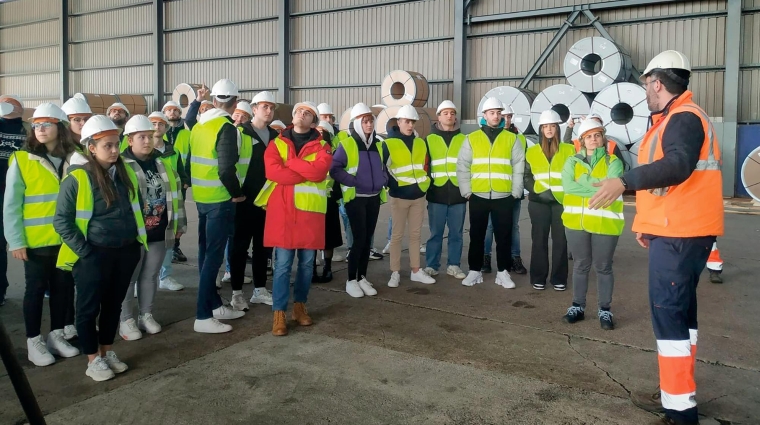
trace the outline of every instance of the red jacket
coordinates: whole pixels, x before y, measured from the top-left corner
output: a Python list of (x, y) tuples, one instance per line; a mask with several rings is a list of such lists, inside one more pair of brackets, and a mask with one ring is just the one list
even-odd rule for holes
[[(288, 160), (283, 162), (274, 141), (270, 142), (264, 155), (266, 177), (277, 184), (268, 201), (264, 235), (264, 246), (287, 249), (325, 249), (325, 214), (296, 210), (294, 200), (294, 185), (308, 181), (321, 182), (326, 178), (332, 163), (331, 147), (329, 143), (321, 145), (321, 136), (313, 130), (313, 139), (303, 146), (298, 156), (295, 155), (295, 147), (289, 137), (293, 128), (287, 128), (277, 137), (288, 145)], [(310, 162), (301, 159), (313, 153), (317, 153), (316, 159)]]

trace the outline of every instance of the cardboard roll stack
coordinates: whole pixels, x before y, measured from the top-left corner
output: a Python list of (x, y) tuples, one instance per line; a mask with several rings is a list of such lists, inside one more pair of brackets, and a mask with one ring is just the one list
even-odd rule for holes
[[(415, 129), (419, 137), (424, 138), (429, 135), (437, 118), (435, 109), (424, 108), (428, 100), (430, 90), (426, 79), (423, 75), (413, 71), (395, 70), (385, 76), (381, 83), (381, 97), (384, 107), (381, 111), (377, 104), (372, 109), (377, 118), (375, 128), (376, 133), (382, 136), (386, 136), (388, 132), (396, 123), (395, 117), (399, 109), (405, 105), (414, 106), (420, 118), (416, 124)], [(341, 130), (348, 128), (350, 117), (350, 109), (344, 113), (340, 125)]]
[(124, 104), (132, 115), (141, 114), (145, 115), (149, 113), (145, 97), (140, 95), (120, 94), (104, 94), (78, 93), (73, 96), (85, 100), (94, 114), (105, 114), (108, 107), (117, 102)]

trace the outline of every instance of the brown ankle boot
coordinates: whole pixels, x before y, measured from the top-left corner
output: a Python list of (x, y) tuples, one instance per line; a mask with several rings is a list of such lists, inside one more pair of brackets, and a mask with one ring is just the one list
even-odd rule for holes
[(286, 323), (286, 316), (284, 311), (274, 311), (273, 322), (272, 335), (277, 336), (284, 336), (288, 334), (288, 331)]
[(309, 326), (313, 324), (313, 322), (311, 318), (308, 314), (307, 310), (304, 303), (295, 302), (293, 310), (293, 318), (299, 325), (304, 326)]

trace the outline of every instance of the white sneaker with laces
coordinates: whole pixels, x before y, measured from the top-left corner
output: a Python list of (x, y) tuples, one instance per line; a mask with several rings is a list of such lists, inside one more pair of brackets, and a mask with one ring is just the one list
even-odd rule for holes
[(363, 291), (356, 280), (350, 280), (346, 282), (346, 292), (352, 297), (356, 298), (360, 298), (364, 296), (364, 292)]
[(462, 282), (462, 285), (467, 286), (473, 286), (476, 284), (482, 283), (483, 279), (482, 272), (478, 271), (469, 271), (469, 272)]
[(194, 331), (200, 333), (207, 333), (211, 334), (231, 332), (232, 328), (230, 325), (225, 324), (214, 318), (210, 318), (203, 320), (195, 320), (194, 325)]
[(430, 267), (425, 267), (427, 268), (424, 268), (425, 273), (429, 275), (430, 276), (434, 276), (438, 275), (439, 272), (436, 270)]
[(451, 265), (450, 264), (447, 268), (446, 273), (451, 276), (455, 277), (457, 279), (464, 279), (467, 275), (463, 272), (459, 266)]
[(51, 331), (48, 335), (46, 345), (49, 352), (54, 355), (58, 355), (60, 357), (68, 358), (76, 356), (80, 354), (79, 349), (70, 345), (68, 341), (65, 340), (63, 329), (61, 329)]
[(420, 253), (426, 253), (426, 244), (422, 244), (420, 247)]
[(240, 318), (244, 316), (245, 312), (241, 311), (237, 311), (229, 308), (223, 305), (213, 311), (213, 318), (220, 320), (231, 320)]
[(389, 240), (383, 249), (382, 252), (384, 254), (389, 254), (390, 252), (390, 247), (391, 243)]
[(221, 280), (222, 283), (230, 283), (231, 281), (231, 276), (230, 272), (225, 272)]
[(400, 282), (400, 275), (398, 271), (394, 271), (392, 274), (388, 284), (389, 287), (394, 288), (398, 287)]
[(76, 328), (74, 325), (66, 325), (64, 328), (64, 339), (69, 340), (70, 340), (78, 336)]
[(253, 295), (250, 300), (251, 303), (256, 304), (260, 304), (273, 305), (273, 299), (271, 293), (265, 288), (255, 288)]
[(149, 334), (156, 334), (161, 332), (162, 328), (160, 324), (156, 321), (151, 313), (146, 313), (148, 314), (138, 316), (138, 328), (144, 331)]
[(114, 351), (107, 351), (105, 361), (108, 366), (115, 374), (119, 374), (125, 372), (128, 368), (127, 364), (119, 360)]
[(114, 372), (110, 368), (104, 358), (97, 356), (94, 360), (88, 363), (88, 366), (86, 371), (86, 375), (90, 377), (94, 380), (98, 382), (109, 380), (115, 377)]
[(138, 340), (142, 338), (142, 334), (138, 328), (136, 321), (132, 317), (126, 321), (120, 323), (119, 330), (119, 334), (124, 340), (131, 341)]
[(42, 334), (35, 337), (27, 339), (28, 360), (37, 366), (47, 366), (55, 363), (55, 358), (48, 350), (46, 345), (42, 338)]
[(245, 300), (243, 294), (233, 294), (230, 304), (233, 310), (238, 311), (249, 311), (249, 305)]
[(179, 291), (185, 288), (184, 286), (176, 281), (173, 277), (168, 277), (159, 281), (159, 288), (161, 289), (173, 291)]
[(433, 284), (437, 281), (435, 279), (428, 275), (424, 269), (420, 269), (416, 272), (411, 272), (410, 279), (415, 282), (419, 282), (425, 284)]
[(373, 286), (373, 284), (369, 282), (366, 278), (367, 277), (362, 276), (362, 278), (358, 283), (359, 286), (364, 293), (364, 294), (368, 296), (372, 296), (377, 295), (377, 291)]
[(495, 283), (498, 285), (503, 287), (507, 289), (512, 289), (516, 287), (515, 283), (512, 280), (508, 272), (506, 270), (497, 272)]

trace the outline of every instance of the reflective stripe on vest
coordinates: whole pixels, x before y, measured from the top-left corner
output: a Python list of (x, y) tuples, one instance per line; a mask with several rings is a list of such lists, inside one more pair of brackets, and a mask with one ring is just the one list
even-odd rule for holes
[[(87, 173), (84, 169), (75, 169), (64, 178), (73, 178), (77, 180), (78, 184), (78, 190), (76, 202), (76, 208), (75, 223), (86, 239), (89, 222), (93, 215), (94, 203), (94, 199), (90, 179)], [(147, 239), (143, 215), (139, 204), (138, 191), (139, 184), (136, 175), (130, 166), (124, 167), (135, 190), (130, 199), (130, 203), (137, 226), (138, 234), (137, 241), (141, 243), (146, 251), (148, 250)], [(56, 266), (60, 269), (70, 271), (79, 258), (77, 254), (63, 242), (59, 253)]]
[(483, 193), (494, 192), (511, 193), (512, 187), (512, 170), (511, 159), (512, 149), (517, 139), (515, 135), (508, 131), (501, 131), (492, 145), (487, 135), (481, 129), (468, 135), (472, 151), (471, 180), (471, 189), (473, 193)]
[(49, 162), (38, 156), (25, 151), (16, 151), (9, 160), (11, 167), (15, 158), (25, 186), (22, 213), (26, 244), (28, 248), (36, 248), (61, 245), (62, 241), (60, 236), (53, 227), (53, 223), (60, 184), (57, 172)]
[[(294, 185), (294, 201), (296, 209), (303, 211), (320, 213), (325, 214), (327, 210), (327, 190), (328, 182), (326, 178), (323, 182), (316, 183), (308, 181)], [(254, 205), (258, 206), (262, 208), (266, 208), (271, 195), (278, 184), (268, 179), (265, 184), (254, 201)], [(287, 161), (289, 152), (288, 144), (278, 137), (273, 140), (283, 161)], [(317, 156), (317, 151), (302, 158), (304, 161), (313, 162)], [(321, 147), (327, 143), (323, 140), (320, 140)]]
[(218, 136), (224, 125), (232, 124), (226, 116), (222, 116), (210, 120), (202, 124), (198, 123), (192, 128), (190, 140), (190, 149), (191, 183), (193, 187), (193, 197), (197, 202), (206, 203), (218, 203), (230, 200), (231, 196), (220, 180), (216, 147)]
[[(614, 155), (614, 151), (617, 146), (616, 142), (613, 141), (608, 139), (606, 147), (607, 147), (607, 153), (610, 155)], [(580, 153), (581, 149), (581, 143), (579, 139), (576, 139), (572, 141), (575, 148), (575, 153)]]
[(568, 158), (574, 155), (573, 149), (569, 144), (563, 143), (559, 143), (557, 152), (553, 156), (551, 163), (546, 158), (540, 144), (536, 144), (526, 150), (526, 160), (530, 165), (535, 182), (533, 191), (538, 194), (550, 189), (555, 198), (559, 203), (563, 203), (564, 189), (562, 185), (562, 172), (564, 165)]
[(413, 143), (413, 148), (410, 152), (403, 140), (396, 138), (390, 138), (384, 141), (388, 148), (391, 164), (388, 169), (390, 173), (401, 187), (417, 184), (423, 192), (426, 192), (430, 184), (430, 180), (424, 168), (427, 154), (427, 148), (425, 143), (422, 139), (415, 137)]
[[(625, 223), (623, 211), (624, 207), (622, 195), (616, 199), (611, 206), (601, 209), (591, 209), (589, 205), (590, 198), (571, 194), (565, 192), (563, 202), (564, 210), (562, 215), (563, 225), (569, 229), (584, 231), (595, 234), (618, 236), (622, 234)], [(591, 178), (606, 179), (609, 163), (618, 159), (614, 156), (607, 155), (604, 160), (599, 161), (590, 173), (588, 164), (577, 160), (574, 168), (576, 181), (583, 174), (590, 174)]]
[[(359, 164), (359, 154), (357, 142), (352, 137), (348, 136), (338, 140), (338, 145), (343, 147), (345, 153), (347, 158), (347, 164), (344, 169), (349, 175), (356, 176)], [(352, 187), (341, 185), (342, 197), (345, 204), (356, 198), (356, 191), (355, 187)], [(387, 193), (384, 187), (380, 193), (381, 203), (387, 202)], [(384, 164), (382, 144), (383, 142), (377, 144), (378, 151), (382, 164)]]
[(441, 136), (435, 134), (431, 134), (427, 137), (428, 149), (430, 157), (431, 175), (434, 185), (438, 187), (444, 186), (446, 182), (451, 181), (453, 185), (458, 187), (458, 182), (456, 174), (456, 166), (459, 152), (466, 136), (460, 133), (453, 137), (448, 147)]
[(241, 144), (239, 148), (239, 159), (236, 165), (237, 175), (241, 188), (243, 184), (249, 167), (252, 154), (253, 141), (252, 137), (243, 133), (243, 127), (238, 127), (241, 139)]

